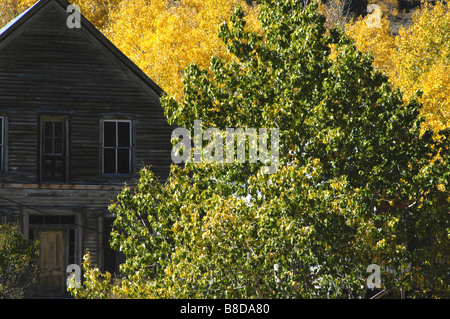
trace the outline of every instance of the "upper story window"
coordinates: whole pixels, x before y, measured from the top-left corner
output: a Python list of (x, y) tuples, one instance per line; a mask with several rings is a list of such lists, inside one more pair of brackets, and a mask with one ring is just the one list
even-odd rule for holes
[(132, 122), (129, 120), (103, 120), (102, 145), (102, 174), (124, 174), (129, 175), (132, 171)]
[(67, 154), (67, 118), (43, 118), (42, 121), (41, 150), (41, 177), (43, 181), (59, 182), (63, 182), (66, 180)]
[(5, 134), (6, 136), (5, 127), (5, 118), (1, 116), (0, 117), (0, 172), (2, 172), (4, 171), (5, 151)]

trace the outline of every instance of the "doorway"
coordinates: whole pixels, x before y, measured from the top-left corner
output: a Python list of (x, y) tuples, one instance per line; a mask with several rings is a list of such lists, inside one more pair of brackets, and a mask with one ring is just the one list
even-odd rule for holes
[(66, 232), (62, 229), (43, 229), (38, 231), (37, 238), (40, 242), (39, 275), (39, 284), (37, 293), (41, 296), (54, 297), (64, 295), (66, 260), (66, 254), (65, 250), (66, 242)]
[(29, 215), (29, 238), (40, 241), (40, 255), (38, 264), (39, 274), (39, 279), (34, 296), (41, 298), (64, 298), (68, 296), (66, 285), (67, 274), (66, 271), (68, 265), (76, 263), (77, 241), (77, 233), (75, 225), (75, 215)]

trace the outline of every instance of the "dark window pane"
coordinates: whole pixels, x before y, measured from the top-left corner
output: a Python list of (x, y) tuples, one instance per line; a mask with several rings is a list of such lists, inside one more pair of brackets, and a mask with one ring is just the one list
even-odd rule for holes
[(52, 176), (58, 177), (62, 177), (63, 175), (63, 168), (64, 166), (62, 160), (55, 160), (54, 163), (54, 175)]
[(43, 167), (43, 175), (49, 177), (47, 176), (52, 176), (52, 161), (50, 160), (44, 160)]
[(75, 222), (75, 216), (69, 216), (61, 215), (60, 218), (60, 223), (63, 224), (74, 224)]
[(29, 218), (29, 223), (32, 224), (43, 224), (43, 216), (30, 215)]
[(55, 138), (54, 143), (54, 154), (62, 155), (63, 153), (63, 143), (61, 138)]
[(63, 135), (63, 123), (60, 121), (55, 121), (54, 124), (54, 136), (57, 137), (62, 137)]
[(50, 159), (45, 159), (43, 165), (43, 177), (48, 178), (54, 177), (58, 177), (59, 178), (64, 176), (64, 163), (62, 159), (52, 158), (48, 158)]
[(113, 223), (115, 218), (104, 218), (103, 225), (102, 239), (103, 241), (103, 270), (112, 273), (119, 274), (119, 265), (125, 262), (125, 257), (123, 253), (112, 249), (110, 245), (110, 233), (114, 228)]
[(59, 216), (55, 215), (56, 216), (45, 216), (44, 219), (44, 224), (59, 224)]
[(3, 118), (0, 118), (0, 144), (3, 144), (4, 140), (3, 124)]
[(116, 173), (123, 174), (129, 174), (130, 172), (129, 166), (130, 162), (129, 157), (130, 157), (130, 153), (129, 149), (118, 149), (118, 172)]
[(103, 170), (105, 174), (130, 174), (131, 134), (131, 122), (127, 121), (104, 121), (103, 130), (104, 161), (103, 166)]
[(105, 121), (104, 124), (104, 146), (109, 147), (115, 147), (116, 145), (116, 122), (109, 122)]
[(45, 138), (44, 147), (44, 154), (53, 154), (53, 139), (51, 138)]
[(116, 150), (114, 149), (104, 149), (104, 173), (107, 174), (116, 173), (116, 155), (115, 157)]
[(45, 180), (52, 181), (63, 181), (65, 174), (65, 158), (64, 145), (65, 133), (64, 129), (65, 125), (64, 120), (44, 120), (44, 135), (41, 142), (43, 150), (42, 159), (42, 176)]
[(45, 126), (45, 130), (44, 135), (47, 137), (53, 137), (53, 122), (49, 121), (46, 121), (44, 125)]
[(118, 125), (118, 146), (121, 147), (129, 147), (130, 145), (130, 123), (128, 122), (119, 122)]
[(69, 257), (69, 264), (74, 263), (75, 263), (75, 231), (72, 229), (70, 229), (69, 232), (69, 253), (68, 251)]

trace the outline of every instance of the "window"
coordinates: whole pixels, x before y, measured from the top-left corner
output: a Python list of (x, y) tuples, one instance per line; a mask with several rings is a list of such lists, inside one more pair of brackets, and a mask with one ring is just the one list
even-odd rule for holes
[(125, 263), (125, 256), (122, 252), (112, 249), (110, 245), (110, 239), (111, 241), (110, 235), (113, 229), (114, 218), (106, 217), (103, 220), (102, 238), (103, 242), (103, 271), (107, 271), (113, 274), (119, 274), (119, 265)]
[(41, 172), (41, 176), (44, 181), (64, 182), (66, 175), (66, 119), (43, 119), (43, 127), (41, 147), (42, 151)]
[(3, 172), (4, 170), (5, 144), (5, 122), (4, 117), (0, 117), (0, 172)]
[(102, 144), (103, 174), (131, 174), (132, 168), (132, 128), (131, 121), (127, 120), (103, 120), (103, 142)]

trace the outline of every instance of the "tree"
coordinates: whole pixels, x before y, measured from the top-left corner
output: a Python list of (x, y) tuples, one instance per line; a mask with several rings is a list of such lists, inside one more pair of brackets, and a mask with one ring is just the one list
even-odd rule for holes
[(330, 29), (337, 27), (344, 27), (348, 21), (350, 17), (350, 10), (352, 6), (352, 0), (329, 0), (327, 1), (319, 1), (319, 10), (326, 18), (326, 27)]
[(367, 265), (374, 263), (392, 270), (383, 274), (383, 285), (387, 290), (403, 287), (413, 296), (446, 297), (450, 292), (447, 285), (449, 236), (449, 161), (448, 132), (440, 132), (448, 139), (434, 140), (430, 130), (420, 134), (420, 104), (414, 100), (404, 104), (400, 91), (391, 88), (386, 76), (372, 67), (373, 57), (357, 50), (353, 42), (339, 30), (326, 31), (324, 17), (318, 13), (316, 1), (304, 8), (303, 1), (263, 1), (259, 17), (264, 33), (246, 30), (243, 10), (235, 9), (229, 23), (220, 25), (219, 35), (234, 58), (228, 61), (213, 57), (208, 71), (193, 64), (186, 69), (181, 101), (167, 95), (161, 102), (171, 123), (191, 129), (198, 118), (207, 125), (223, 131), (228, 127), (256, 128), (275, 127), (280, 131), (280, 163), (275, 174), (262, 174), (262, 163), (187, 163), (183, 169), (173, 165), (170, 179), (161, 185), (148, 168), (141, 171), (141, 178), (136, 188), (125, 188), (110, 209), (116, 216), (111, 246), (124, 252), (127, 258), (121, 268), (125, 276), (118, 284), (112, 284), (110, 274), (103, 275), (90, 265), (88, 255), (85, 262), (86, 280), (83, 288), (73, 292), (77, 297), (118, 297), (270, 298), (335, 298), (363, 296)]
[(425, 1), (412, 17), (413, 23), (408, 29), (400, 28), (397, 36), (391, 35), (389, 21), (385, 18), (381, 18), (381, 24), (378, 28), (367, 23), (367, 18), (359, 19), (353, 24), (347, 25), (348, 34), (354, 39), (358, 49), (364, 52), (373, 52), (375, 66), (387, 74), (392, 84), (402, 90), (406, 102), (416, 97), (416, 92), (421, 91), (421, 96), (417, 99), (424, 105), (421, 111), (425, 119), (423, 129), (430, 129), (437, 133), (441, 130), (448, 128), (450, 112), (450, 55), (449, 51), (450, 45), (450, 12), (448, 3), (437, 1), (435, 6)]
[(18, 228), (7, 225), (0, 225), (0, 299), (15, 299), (30, 296), (34, 285), (37, 281), (37, 264), (39, 256), (38, 243), (27, 239), (23, 236)]

